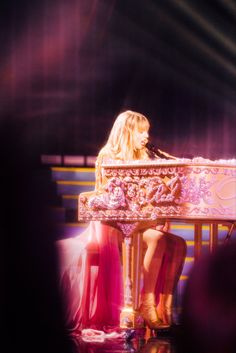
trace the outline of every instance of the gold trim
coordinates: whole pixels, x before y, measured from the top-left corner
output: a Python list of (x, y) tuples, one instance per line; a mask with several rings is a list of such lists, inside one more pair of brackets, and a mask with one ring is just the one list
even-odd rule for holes
[(94, 187), (95, 183), (94, 181), (70, 181), (60, 180), (55, 182), (60, 185), (93, 185)]
[[(176, 224), (180, 222), (176, 221), (178, 222), (172, 221), (170, 220), (171, 223), (170, 226), (172, 229), (186, 229), (193, 230), (194, 228), (194, 223), (191, 225), (182, 225)], [(221, 230), (228, 230), (228, 227), (221, 224), (218, 224), (218, 229)], [(202, 226), (202, 230), (209, 230), (209, 224), (208, 226), (207, 224)], [(231, 222), (229, 221), (228, 221), (229, 224)], [(207, 219), (206, 222), (204, 223), (207, 223)], [(225, 222), (227, 223), (227, 221)]]
[(185, 275), (181, 275), (179, 279), (180, 280), (186, 280), (190, 277), (186, 275)]
[(88, 226), (88, 223), (79, 223), (81, 222), (75, 223), (65, 223), (61, 222), (57, 224), (60, 226), (65, 227), (79, 227), (77, 228), (81, 227), (83, 228)]
[(78, 199), (79, 195), (62, 195), (62, 198), (65, 199)]
[(95, 168), (84, 168), (68, 167), (52, 167), (51, 170), (53, 171), (57, 171), (74, 172), (95, 172)]
[[(195, 244), (194, 240), (186, 240), (187, 245), (190, 246), (195, 246)], [(209, 241), (202, 241), (201, 244), (204, 245), (209, 245)]]
[(194, 261), (194, 257), (186, 257), (185, 260), (185, 262), (193, 262)]

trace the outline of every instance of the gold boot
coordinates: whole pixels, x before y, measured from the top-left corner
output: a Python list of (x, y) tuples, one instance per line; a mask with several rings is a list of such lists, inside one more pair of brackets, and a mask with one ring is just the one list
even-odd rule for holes
[(157, 312), (158, 316), (163, 322), (165, 324), (169, 326), (173, 325), (172, 324), (172, 315), (173, 299), (173, 295), (171, 294), (160, 294), (160, 297), (159, 302), (157, 308)]
[(140, 307), (140, 314), (142, 315), (145, 322), (151, 330), (152, 329), (165, 329), (169, 327), (169, 325), (165, 325), (158, 317), (156, 308), (155, 299), (154, 293), (144, 293), (142, 296), (142, 303)]

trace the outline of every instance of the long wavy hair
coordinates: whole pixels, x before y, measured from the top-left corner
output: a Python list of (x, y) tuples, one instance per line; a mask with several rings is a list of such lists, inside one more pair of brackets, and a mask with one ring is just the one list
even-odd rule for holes
[(101, 180), (101, 164), (104, 157), (115, 160), (128, 161), (137, 160), (148, 159), (148, 153), (146, 148), (140, 149), (136, 149), (134, 143), (134, 132), (139, 131), (148, 130), (150, 126), (148, 119), (142, 114), (131, 110), (127, 110), (127, 111), (120, 113), (117, 117), (114, 123), (106, 143), (100, 151), (97, 158), (96, 165), (96, 178)]

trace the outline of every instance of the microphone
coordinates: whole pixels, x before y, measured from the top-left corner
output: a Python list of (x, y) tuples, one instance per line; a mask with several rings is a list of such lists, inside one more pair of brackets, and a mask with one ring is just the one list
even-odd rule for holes
[(166, 152), (162, 151), (156, 147), (155, 146), (154, 144), (148, 142), (146, 145), (146, 148), (155, 156), (159, 158), (169, 159), (176, 160), (177, 158), (171, 155)]

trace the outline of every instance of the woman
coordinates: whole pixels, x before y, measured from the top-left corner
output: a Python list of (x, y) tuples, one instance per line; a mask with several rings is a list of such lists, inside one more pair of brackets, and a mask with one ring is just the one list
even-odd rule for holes
[[(101, 328), (108, 325), (114, 326), (119, 324), (119, 316), (122, 305), (122, 286), (119, 247), (120, 232), (111, 226), (102, 222), (91, 222), (83, 234), (75, 238), (59, 242), (62, 263), (61, 270), (61, 286), (66, 303), (67, 325), (73, 331), (79, 330), (84, 327)], [(172, 322), (171, 312), (174, 290), (181, 272), (185, 256), (186, 246), (183, 239), (167, 232), (168, 224), (159, 224), (143, 231), (143, 239), (146, 249), (143, 262), (143, 289), (142, 293), (140, 311), (149, 328), (156, 329), (170, 326)], [(149, 129), (150, 125), (148, 119), (142, 114), (128, 110), (120, 114), (115, 121), (106, 144), (99, 152), (96, 163), (96, 191), (100, 190), (106, 181), (103, 175), (102, 164), (116, 160), (120, 161), (149, 160), (150, 156), (146, 146), (149, 136)], [(91, 265), (92, 254), (95, 250), (99, 254), (96, 268)], [(157, 296), (157, 285), (163, 274), (163, 268), (166, 272)], [(156, 308), (156, 299), (160, 300)]]

